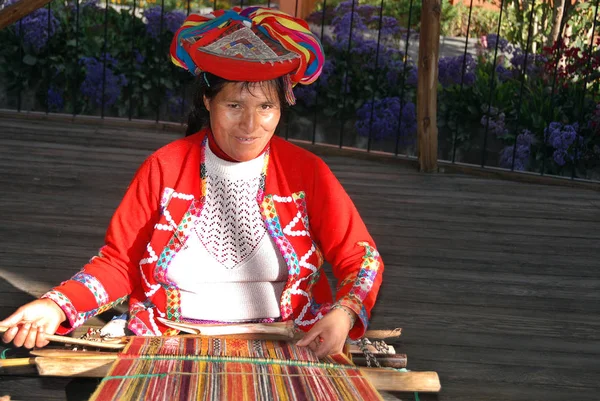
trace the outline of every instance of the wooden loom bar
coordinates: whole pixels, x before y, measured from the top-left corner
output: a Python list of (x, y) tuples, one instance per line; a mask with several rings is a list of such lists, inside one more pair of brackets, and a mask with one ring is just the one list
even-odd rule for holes
[(15, 358), (11, 359), (0, 359), (0, 368), (13, 367), (21, 366), (34, 365), (35, 363), (35, 358)]
[(200, 334), (206, 336), (212, 336), (258, 334), (264, 335), (279, 336), (289, 339), (294, 338), (295, 332), (294, 322), (290, 320), (285, 322), (265, 323), (237, 324), (228, 325), (222, 324), (196, 324), (181, 322), (175, 322), (164, 318), (158, 317), (159, 321), (169, 327), (192, 334)]
[(4, 8), (0, 11), (0, 30), (12, 24), (22, 18), (26, 16), (36, 10), (44, 6), (52, 0), (20, 0), (11, 5)]

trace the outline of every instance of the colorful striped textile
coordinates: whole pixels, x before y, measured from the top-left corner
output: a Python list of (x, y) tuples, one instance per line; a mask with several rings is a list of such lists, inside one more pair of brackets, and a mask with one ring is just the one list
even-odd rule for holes
[(232, 338), (218, 338), (187, 336), (174, 337), (134, 337), (103, 380), (90, 400), (95, 401), (128, 401), (147, 400), (166, 401), (181, 400), (250, 401), (254, 400), (269, 401), (368, 401), (382, 400), (381, 396), (372, 385), (344, 355), (334, 355), (321, 362), (308, 348), (298, 347), (291, 343), (281, 341), (247, 340)]
[(294, 85), (298, 83), (307, 85), (315, 81), (321, 73), (325, 61), (322, 45), (319, 39), (310, 29), (306, 21), (291, 16), (275, 9), (254, 6), (243, 9), (236, 7), (230, 10), (217, 10), (205, 15), (193, 14), (189, 15), (173, 37), (170, 49), (171, 59), (173, 63), (196, 76), (205, 71), (232, 81), (249, 81), (253, 82), (269, 80), (289, 74), (289, 78)]

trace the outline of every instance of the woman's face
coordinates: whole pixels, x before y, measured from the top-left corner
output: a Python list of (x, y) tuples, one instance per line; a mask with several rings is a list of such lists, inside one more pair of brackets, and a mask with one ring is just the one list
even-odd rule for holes
[(232, 159), (243, 162), (256, 158), (263, 150), (274, 134), (281, 115), (279, 100), (275, 89), (271, 85), (256, 83), (245, 89), (241, 83), (227, 83), (217, 95), (210, 99), (204, 97), (204, 104), (210, 114), (210, 122), (212, 131), (218, 146)]

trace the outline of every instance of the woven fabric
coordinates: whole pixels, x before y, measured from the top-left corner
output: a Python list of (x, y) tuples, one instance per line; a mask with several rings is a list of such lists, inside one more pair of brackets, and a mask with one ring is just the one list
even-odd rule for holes
[(367, 400), (372, 401), (383, 400), (379, 394), (357, 368), (343, 355), (330, 356), (325, 362), (320, 362), (308, 348), (298, 347), (288, 342), (190, 337), (135, 337), (113, 365), (109, 374), (102, 382), (92, 397), (91, 401), (176, 400), (213, 400), (217, 401), (254, 400), (275, 401), (292, 400), (318, 401), (333, 400), (358, 401)]

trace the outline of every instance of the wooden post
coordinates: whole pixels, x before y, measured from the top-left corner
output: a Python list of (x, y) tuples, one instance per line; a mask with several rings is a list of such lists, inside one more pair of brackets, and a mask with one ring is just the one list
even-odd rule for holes
[(438, 137), (437, 122), (437, 96), (438, 74), (439, 45), (441, 4), (441, 0), (422, 0), (422, 10), (421, 15), (418, 66), (417, 109), (418, 156), (421, 172), (437, 172)]
[(284, 12), (288, 14), (293, 16), (297, 13), (297, 18), (305, 18), (313, 12), (315, 8), (316, 0), (280, 0), (279, 9)]
[(52, 0), (20, 0), (13, 4), (0, 10), (0, 30), (8, 26), (31, 13), (32, 12), (44, 6)]

